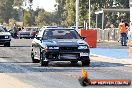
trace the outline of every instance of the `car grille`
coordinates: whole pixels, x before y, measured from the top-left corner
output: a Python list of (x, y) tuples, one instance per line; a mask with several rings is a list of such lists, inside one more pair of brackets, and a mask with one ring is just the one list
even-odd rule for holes
[(28, 33), (22, 33), (19, 35), (31, 35)]
[(78, 55), (76, 54), (62, 54), (61, 53), (60, 58), (65, 59), (77, 59), (78, 57)]
[(77, 47), (60, 47), (60, 50), (77, 50), (79, 48)]
[(5, 39), (5, 36), (0, 36), (0, 39)]
[(18, 33), (21, 35), (30, 35), (30, 32), (22, 32)]

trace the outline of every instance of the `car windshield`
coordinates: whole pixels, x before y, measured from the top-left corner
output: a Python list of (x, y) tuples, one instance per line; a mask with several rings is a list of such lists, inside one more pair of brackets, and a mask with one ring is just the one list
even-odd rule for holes
[(26, 31), (31, 31), (33, 29), (29, 28), (26, 28)]
[(75, 30), (71, 29), (46, 29), (44, 32), (43, 39), (80, 39), (80, 36)]
[(1, 25), (0, 28), (0, 32), (5, 32), (5, 30)]

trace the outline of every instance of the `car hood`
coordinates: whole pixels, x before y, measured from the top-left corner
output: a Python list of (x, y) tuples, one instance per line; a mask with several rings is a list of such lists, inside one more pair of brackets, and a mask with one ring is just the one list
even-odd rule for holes
[(30, 31), (19, 31), (20, 34), (30, 34)]
[(42, 45), (45, 44), (43, 45), (52, 46), (76, 46), (83, 45), (87, 45), (87, 43), (81, 39), (52, 39), (48, 40), (44, 40), (42, 41)]
[(0, 32), (0, 35), (12, 35), (8, 32)]

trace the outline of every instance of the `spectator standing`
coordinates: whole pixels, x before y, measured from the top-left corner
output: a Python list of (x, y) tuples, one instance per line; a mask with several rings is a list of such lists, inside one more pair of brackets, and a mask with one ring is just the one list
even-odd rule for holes
[(18, 27), (18, 31), (21, 31), (21, 27)]
[(126, 26), (123, 19), (122, 19), (120, 23), (119, 24), (118, 29), (119, 27), (119, 31), (121, 38), (121, 45), (123, 46), (127, 46), (127, 34), (128, 30), (127, 27), (129, 26)]
[(15, 23), (13, 26), (13, 37), (16, 38), (17, 38), (17, 33), (18, 31)]

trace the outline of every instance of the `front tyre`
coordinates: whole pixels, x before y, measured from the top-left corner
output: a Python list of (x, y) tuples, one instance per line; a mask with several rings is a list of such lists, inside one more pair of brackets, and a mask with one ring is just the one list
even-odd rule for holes
[(77, 64), (79, 62), (77, 61), (70, 61), (72, 65), (73, 64)]
[(82, 66), (90, 66), (90, 60), (89, 59), (87, 60), (82, 61)]
[(34, 63), (39, 63), (39, 60), (34, 58), (34, 54), (35, 53), (31, 52), (31, 56), (33, 64)]
[(41, 66), (48, 66), (49, 62), (50, 61), (44, 61), (45, 57), (45, 55), (46, 54), (42, 53), (40, 55), (40, 62)]
[(8, 42), (3, 45), (6, 47), (10, 47), (10, 42)]

